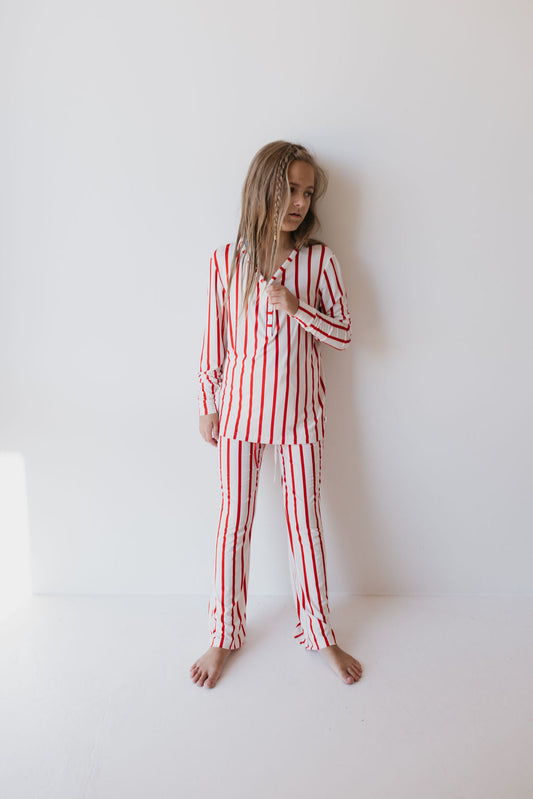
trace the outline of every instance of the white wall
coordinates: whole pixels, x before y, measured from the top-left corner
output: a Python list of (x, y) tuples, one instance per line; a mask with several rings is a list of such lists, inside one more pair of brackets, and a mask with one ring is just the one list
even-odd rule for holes
[[(196, 386), (209, 253), (235, 236), (242, 180), (257, 148), (278, 137), (309, 145), (331, 174), (330, 189), (322, 207), (323, 236), (341, 259), (354, 321), (354, 344), (344, 353), (326, 352), (330, 417), (323, 487), (331, 593), (531, 593), (533, 342), (531, 243), (533, 110), (531, 93), (533, 6), (525, 0), (402, 0), (343, 0), (258, 4), (237, 0), (199, 4), (157, 1), (48, 2), (4, 0), (0, 45), (3, 92), (0, 158), (2, 167), (0, 448), (23, 453), (27, 472), (34, 592), (207, 593), (219, 500), (216, 455), (197, 435)], [(271, 459), (265, 462), (252, 555), (252, 593), (289, 592), (284, 525)]]
[(19, 453), (10, 453), (0, 452), (0, 623), (32, 597), (31, 572), (26, 487), (23, 459)]

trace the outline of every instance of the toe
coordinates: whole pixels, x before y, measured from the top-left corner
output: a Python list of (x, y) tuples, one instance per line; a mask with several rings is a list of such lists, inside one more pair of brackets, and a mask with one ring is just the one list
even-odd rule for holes
[(346, 684), (353, 684), (354, 682), (354, 677), (348, 672), (344, 672), (343, 675), (343, 679)]
[(198, 679), (197, 683), (199, 687), (203, 686), (207, 678), (208, 677), (207, 672), (201, 672)]
[(211, 688), (215, 687), (216, 684), (220, 675), (221, 671), (220, 669), (216, 669), (212, 671), (212, 672), (208, 677), (206, 684), (207, 687)]
[(210, 688), (215, 686), (217, 683), (220, 676), (222, 670), (220, 669), (215, 669), (209, 676), (208, 682)]

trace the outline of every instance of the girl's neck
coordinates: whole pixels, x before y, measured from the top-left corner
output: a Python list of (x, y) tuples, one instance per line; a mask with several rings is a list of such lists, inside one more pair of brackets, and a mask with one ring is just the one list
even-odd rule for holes
[(291, 251), (294, 248), (291, 233), (287, 231), (280, 231), (279, 250), (287, 250)]

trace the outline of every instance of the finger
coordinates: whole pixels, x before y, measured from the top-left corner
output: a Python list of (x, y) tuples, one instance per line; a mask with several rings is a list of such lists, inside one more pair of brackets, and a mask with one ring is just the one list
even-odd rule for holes
[(211, 434), (211, 430), (208, 430), (202, 429), (201, 432), (202, 437), (205, 442), (209, 444), (214, 444), (216, 445), (213, 439)]

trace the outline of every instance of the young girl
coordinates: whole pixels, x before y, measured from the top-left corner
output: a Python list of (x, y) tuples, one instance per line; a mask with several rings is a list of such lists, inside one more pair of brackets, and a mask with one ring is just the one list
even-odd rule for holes
[(350, 341), (350, 317), (339, 264), (331, 249), (310, 237), (318, 222), (315, 212), (316, 201), (326, 190), (327, 176), (304, 147), (278, 140), (263, 147), (252, 160), (243, 189), (241, 218), (236, 244), (218, 248), (211, 257), (208, 312), (200, 365), (200, 432), (205, 441), (219, 448), (222, 503), (216, 543), (214, 583), (209, 602), (210, 648), (191, 667), (191, 679), (199, 686), (215, 687), (230, 651), (238, 649), (244, 641), (251, 533), (259, 473), (265, 445), (273, 445), (281, 461), (281, 476), (287, 522), (292, 585), (298, 618), (295, 637), (306, 649), (318, 650), (346, 684), (353, 684), (362, 676), (361, 664), (338, 646), (330, 621), (320, 507), (320, 493), (325, 387), (322, 376), (319, 342), (323, 342), (337, 349), (344, 349)]

